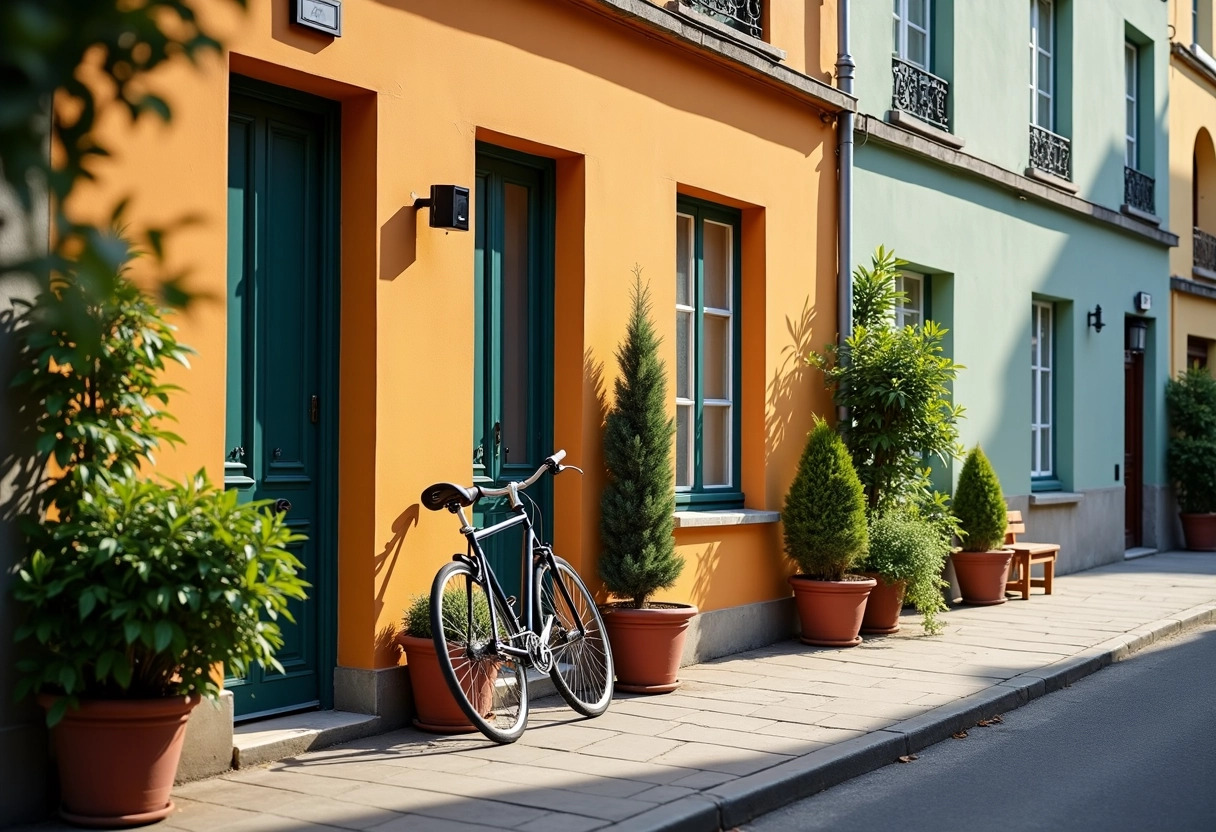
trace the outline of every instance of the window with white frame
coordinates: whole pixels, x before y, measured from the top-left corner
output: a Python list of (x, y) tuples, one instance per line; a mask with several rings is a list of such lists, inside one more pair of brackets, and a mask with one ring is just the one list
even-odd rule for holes
[(1054, 130), (1054, 8), (1052, 0), (1030, 0), (1030, 61), (1031, 65), (1029, 86), (1031, 105), (1031, 123), (1047, 130)]
[(1126, 111), (1125, 164), (1129, 168), (1138, 169), (1138, 81), (1139, 55), (1137, 46), (1127, 41), (1125, 47), (1125, 107)]
[(895, 289), (904, 294), (903, 298), (896, 303), (894, 311), (894, 324), (896, 328), (902, 328), (907, 325), (918, 326), (924, 322), (925, 308), (924, 300), (926, 277), (918, 273), (904, 271), (898, 274), (895, 279)]
[(1032, 451), (1031, 478), (1042, 479), (1052, 478), (1055, 474), (1053, 449), (1054, 405), (1053, 389), (1054, 361), (1053, 327), (1054, 307), (1051, 303), (1036, 301), (1032, 304), (1031, 364), (1032, 379), (1031, 412)]
[(738, 412), (739, 266), (739, 212), (699, 200), (679, 199), (676, 220), (676, 486), (678, 503), (696, 507), (714, 507), (741, 504), (742, 495), (738, 492), (739, 416)]
[(893, 19), (894, 51), (897, 57), (927, 71), (930, 63), (930, 0), (893, 0)]

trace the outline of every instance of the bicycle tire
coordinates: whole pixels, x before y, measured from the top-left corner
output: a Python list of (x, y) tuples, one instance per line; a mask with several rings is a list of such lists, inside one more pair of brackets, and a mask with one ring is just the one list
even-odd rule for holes
[(529, 710), (526, 673), (523, 661), (514, 657), (487, 653), (486, 648), (491, 642), (489, 604), (493, 602), (501, 641), (509, 641), (515, 616), (493, 596), (484, 583), (475, 580), (472, 568), (465, 563), (453, 561), (441, 568), (434, 579), (431, 595), (431, 623), (438, 661), (451, 693), (469, 720), (483, 735), (497, 743), (508, 744), (518, 739), (525, 729)]
[[(571, 708), (585, 716), (594, 717), (604, 713), (610, 704), (613, 690), (613, 660), (603, 621), (593, 597), (576, 571), (562, 558), (554, 556), (555, 573), (550, 579), (562, 581), (574, 605), (573, 610), (566, 600), (546, 578), (550, 570), (543, 559), (535, 570), (537, 615), (536, 627), (541, 628), (549, 615), (556, 615), (549, 641), (555, 659), (550, 675), (555, 687)], [(586, 634), (577, 640), (569, 641), (569, 633), (579, 629), (576, 616)]]

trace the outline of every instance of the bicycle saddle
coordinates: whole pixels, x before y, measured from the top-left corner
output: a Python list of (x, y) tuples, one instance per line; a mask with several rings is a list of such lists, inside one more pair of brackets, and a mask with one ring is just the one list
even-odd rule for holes
[(453, 483), (441, 482), (428, 487), (422, 492), (421, 502), (428, 510), (437, 511), (447, 508), (451, 503), (456, 503), (462, 507), (469, 507), (482, 496), (479, 488), (472, 492), (464, 487)]

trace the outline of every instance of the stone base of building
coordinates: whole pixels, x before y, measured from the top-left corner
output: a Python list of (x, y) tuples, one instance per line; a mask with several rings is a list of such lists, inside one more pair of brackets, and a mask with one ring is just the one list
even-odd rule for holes
[(719, 657), (765, 646), (793, 636), (797, 631), (797, 618), (793, 598), (790, 597), (715, 610), (699, 614), (690, 623), (680, 664), (684, 666), (708, 661)]

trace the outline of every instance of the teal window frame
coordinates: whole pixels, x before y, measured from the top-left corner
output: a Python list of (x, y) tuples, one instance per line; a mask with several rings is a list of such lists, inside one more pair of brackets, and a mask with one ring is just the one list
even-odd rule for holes
[[(693, 410), (692, 451), (692, 484), (676, 487), (676, 507), (687, 510), (711, 510), (743, 507), (744, 499), (741, 484), (741, 308), (742, 259), (741, 254), (741, 211), (690, 197), (678, 197), (676, 235), (681, 215), (690, 216), (693, 222), (693, 263), (692, 334), (693, 338), (691, 396)], [(706, 222), (718, 223), (732, 228), (730, 355), (730, 458), (728, 462), (729, 480), (726, 485), (708, 486), (703, 483), (704, 464), (703, 443), (705, 397), (703, 384), (705, 353), (704, 227)]]
[[(1058, 318), (1058, 303), (1037, 297), (1032, 300), (1032, 356), (1031, 367), (1033, 376), (1045, 365), (1049, 374), (1048, 385), (1049, 404), (1046, 425), (1049, 432), (1049, 437), (1045, 451), (1051, 464), (1045, 469), (1036, 469), (1036, 464), (1034, 443), (1042, 440), (1034, 434), (1041, 423), (1041, 404), (1038, 399), (1039, 381), (1037, 377), (1032, 381), (1031, 402), (1031, 492), (1056, 491), (1062, 490), (1063, 484), (1059, 477), (1058, 440), (1059, 431), (1057, 378), (1059, 373), (1057, 344), (1059, 331)], [(1049, 354), (1044, 364), (1041, 354), (1035, 354), (1035, 333), (1040, 321), (1039, 309), (1048, 310)], [(1036, 406), (1040, 412), (1036, 414)]]

